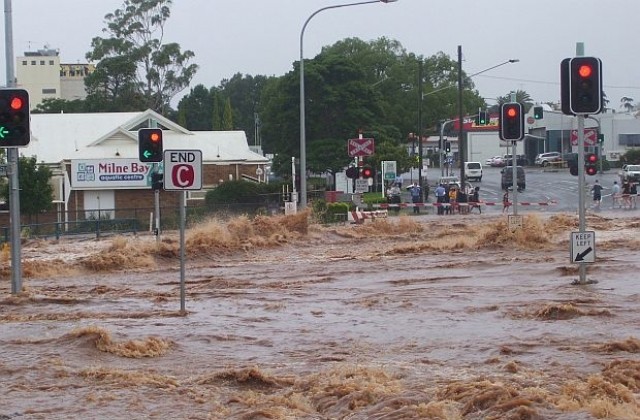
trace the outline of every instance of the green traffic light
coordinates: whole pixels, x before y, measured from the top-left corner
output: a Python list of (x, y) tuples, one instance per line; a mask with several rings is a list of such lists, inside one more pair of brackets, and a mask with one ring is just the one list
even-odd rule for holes
[(10, 132), (4, 126), (0, 126), (0, 139), (4, 139), (6, 135), (8, 135)]

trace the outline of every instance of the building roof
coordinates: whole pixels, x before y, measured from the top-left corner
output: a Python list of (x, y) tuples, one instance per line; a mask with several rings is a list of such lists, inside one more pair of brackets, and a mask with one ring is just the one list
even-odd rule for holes
[(19, 149), (20, 154), (26, 156), (36, 156), (37, 161), (52, 164), (71, 159), (128, 158), (138, 158), (138, 147), (137, 132), (139, 128), (149, 127), (152, 121), (163, 129), (163, 149), (192, 150), (202, 150), (203, 162), (208, 163), (218, 162), (222, 164), (234, 163), (265, 164), (269, 159), (250, 150), (245, 133), (241, 131), (189, 131), (152, 110), (142, 112), (113, 113), (41, 114), (31, 114), (31, 141), (27, 147)]

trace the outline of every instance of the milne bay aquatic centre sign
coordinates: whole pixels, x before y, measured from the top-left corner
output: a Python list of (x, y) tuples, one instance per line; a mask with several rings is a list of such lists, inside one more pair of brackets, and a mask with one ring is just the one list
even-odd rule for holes
[(125, 188), (146, 188), (150, 186), (150, 170), (153, 164), (142, 163), (136, 159), (79, 159), (71, 161), (71, 187), (77, 189), (91, 189), (100, 188), (104, 189)]

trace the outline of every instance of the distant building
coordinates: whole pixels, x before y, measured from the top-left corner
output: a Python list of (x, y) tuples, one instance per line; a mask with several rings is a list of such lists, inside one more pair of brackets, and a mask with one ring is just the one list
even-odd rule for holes
[(31, 109), (33, 109), (45, 99), (63, 99), (68, 100), (83, 99), (87, 96), (83, 79), (95, 70), (95, 65), (86, 63), (66, 64), (60, 62), (59, 50), (46, 48), (37, 51), (25, 52), (23, 56), (17, 57), (16, 76), (16, 86), (25, 89), (29, 92)]
[[(59, 113), (31, 115), (31, 141), (27, 147), (19, 149), (20, 155), (36, 157), (38, 162), (45, 164), (51, 169), (53, 176), (54, 195), (53, 200), (59, 219), (53, 221), (64, 222), (87, 218), (99, 211), (109, 211), (110, 218), (124, 217), (131, 208), (151, 208), (154, 202), (154, 193), (151, 189), (152, 173), (155, 168), (163, 168), (162, 164), (147, 164), (139, 162), (138, 129), (154, 126), (163, 129), (163, 144), (165, 150), (200, 150), (202, 154), (202, 190), (188, 191), (187, 206), (201, 203), (207, 192), (230, 180), (246, 180), (254, 182), (265, 182), (269, 172), (270, 160), (251, 151), (244, 131), (190, 131), (151, 110), (141, 112), (103, 113)], [(161, 191), (163, 205), (177, 206), (180, 192)], [(0, 213), (0, 226), (9, 224), (8, 214)], [(39, 219), (45, 220), (44, 213)]]

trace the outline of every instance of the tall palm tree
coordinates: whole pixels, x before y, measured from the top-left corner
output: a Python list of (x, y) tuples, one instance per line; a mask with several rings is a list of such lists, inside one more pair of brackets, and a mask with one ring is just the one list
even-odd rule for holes
[(620, 101), (621, 103), (620, 107), (626, 111), (626, 112), (630, 112), (634, 110), (635, 109), (634, 100), (634, 99), (629, 97), (623, 96)]
[[(515, 93), (515, 97), (516, 101), (524, 106), (525, 114), (534, 104), (534, 103), (530, 96), (526, 91), (522, 90), (517, 90)], [(490, 112), (498, 112), (501, 105), (505, 103), (511, 102), (511, 93), (506, 94), (506, 95), (496, 98), (497, 102), (497, 105), (493, 105), (490, 109)]]

